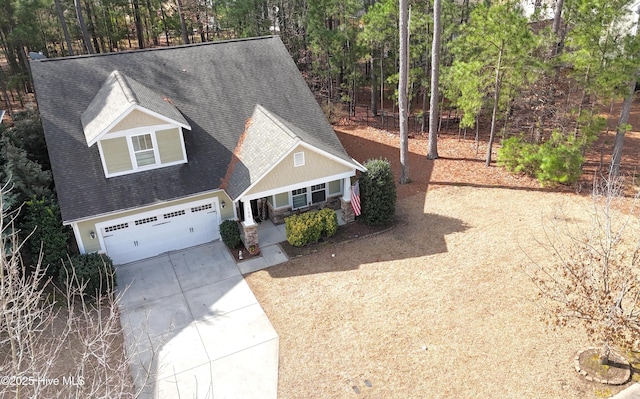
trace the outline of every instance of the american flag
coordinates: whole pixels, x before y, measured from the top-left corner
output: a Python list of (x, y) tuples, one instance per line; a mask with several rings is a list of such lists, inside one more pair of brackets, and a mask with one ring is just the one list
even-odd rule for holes
[(351, 205), (354, 212), (355, 216), (359, 216), (361, 213), (360, 192), (359, 187), (359, 183), (358, 181), (352, 186), (351, 195)]

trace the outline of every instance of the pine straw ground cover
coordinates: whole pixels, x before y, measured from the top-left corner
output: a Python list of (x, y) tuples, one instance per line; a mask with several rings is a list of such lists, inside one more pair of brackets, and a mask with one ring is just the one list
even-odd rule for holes
[[(532, 260), (543, 261), (549, 257), (537, 240), (544, 240), (542, 221), (562, 210), (564, 219), (586, 219), (590, 200), (571, 189), (553, 190), (540, 188), (537, 182), (523, 177), (510, 175), (495, 167), (485, 169), (471, 142), (441, 136), (439, 147), (442, 160), (424, 161), (425, 143), (421, 138), (410, 141), (412, 184), (400, 187), (396, 226), (390, 231), (365, 239), (323, 247), (313, 253), (245, 277), (280, 337), (279, 398), (292, 398), (588, 398), (606, 397), (622, 389), (585, 382), (572, 368), (576, 351), (595, 344), (579, 330), (553, 330), (542, 319), (543, 312), (527, 272)], [(398, 170), (397, 136), (373, 129), (341, 128), (338, 135), (351, 155), (361, 161), (371, 157), (387, 157)]]

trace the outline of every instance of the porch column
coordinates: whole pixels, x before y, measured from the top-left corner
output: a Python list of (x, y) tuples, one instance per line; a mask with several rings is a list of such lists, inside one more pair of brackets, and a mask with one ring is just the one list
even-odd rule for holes
[(350, 203), (351, 197), (351, 181), (350, 177), (348, 177), (343, 179), (343, 195), (342, 197), (344, 201), (349, 201)]
[(248, 226), (253, 225), (255, 224), (254, 217), (252, 213), (251, 205), (251, 201), (249, 200), (245, 200), (243, 201), (244, 213), (244, 221), (243, 223)]
[(244, 214), (244, 220), (241, 224), (242, 228), (241, 239), (243, 243), (247, 249), (253, 245), (258, 245), (258, 233), (257, 228), (258, 226), (255, 222), (254, 217), (252, 213), (251, 206), (251, 200), (243, 200)]
[(344, 219), (345, 223), (350, 223), (355, 221), (355, 215), (352, 208), (351, 203), (351, 182), (349, 177), (343, 179), (343, 195), (340, 200), (343, 220)]

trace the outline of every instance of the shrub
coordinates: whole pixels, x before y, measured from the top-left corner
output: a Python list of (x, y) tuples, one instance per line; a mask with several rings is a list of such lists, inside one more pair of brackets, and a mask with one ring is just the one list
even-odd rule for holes
[(573, 143), (572, 140), (562, 141), (552, 139), (540, 147), (539, 151), (540, 165), (538, 170), (536, 176), (540, 182), (555, 182), (565, 184), (571, 184), (576, 182), (579, 178), (581, 174), (584, 161), (581, 148)]
[(498, 164), (513, 172), (521, 172), (537, 178), (543, 184), (550, 182), (566, 184), (571, 184), (577, 181), (581, 174), (584, 161), (583, 150), (592, 142), (592, 138), (588, 134), (581, 138), (577, 139), (572, 136), (565, 136), (558, 132), (553, 132), (551, 138), (541, 145), (526, 143), (519, 137), (512, 137), (502, 141), (502, 147), (498, 151)]
[[(85, 295), (96, 298), (106, 294), (114, 289), (116, 284), (115, 279), (115, 269), (112, 260), (106, 255), (96, 253), (76, 255), (70, 258), (68, 267), (62, 267), (59, 272), (58, 277), (58, 281), (61, 287), (80, 290)], [(66, 286), (71, 283), (71, 287)]]
[(287, 240), (292, 246), (303, 246), (308, 244), (317, 242), (322, 235), (323, 227), (318, 217), (316, 212), (311, 211), (297, 215), (288, 216), (285, 220), (285, 224)]
[(237, 222), (232, 220), (224, 220), (220, 225), (220, 233), (222, 241), (226, 245), (231, 249), (237, 248), (241, 244), (240, 230)]
[(339, 226), (336, 212), (332, 209), (328, 208), (324, 208), (318, 211), (318, 216), (321, 220), (321, 223), (323, 228), (322, 235), (326, 237), (330, 237), (334, 235), (337, 231)]
[(337, 215), (333, 209), (325, 208), (319, 211), (312, 211), (297, 215), (293, 215), (285, 219), (285, 223), (287, 240), (291, 245), (298, 247), (317, 242), (322, 237), (329, 237), (337, 233), (338, 225)]
[(367, 172), (363, 173), (360, 178), (361, 210), (362, 210), (361, 219), (365, 224), (374, 225), (384, 224), (389, 222), (394, 218), (397, 194), (393, 175), (389, 161), (385, 159), (373, 159), (366, 162), (364, 166), (367, 168)]
[(63, 226), (59, 207), (56, 201), (52, 199), (33, 199), (25, 203), (24, 216), (20, 224), (20, 228), (23, 239), (27, 239), (27, 235), (32, 234), (28, 238), (27, 244), (23, 247), (25, 256), (32, 265), (36, 265), (42, 251), (42, 262), (43, 266), (47, 266), (47, 274), (50, 276), (57, 276), (62, 264), (62, 260), (67, 258), (70, 231), (69, 227)]

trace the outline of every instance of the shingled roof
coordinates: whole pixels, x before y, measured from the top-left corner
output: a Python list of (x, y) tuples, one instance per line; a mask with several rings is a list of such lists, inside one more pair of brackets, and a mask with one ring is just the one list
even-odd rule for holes
[[(350, 160), (280, 39), (274, 36), (269, 37), (218, 42), (154, 49), (32, 61), (31, 66), (59, 201), (64, 222), (69, 222), (126, 209), (132, 209), (218, 189), (232, 159), (232, 153), (245, 128), (245, 123), (253, 114), (258, 104), (280, 119), (292, 131), (312, 144), (345, 160)], [(184, 132), (188, 163), (115, 177), (105, 178), (97, 146), (88, 148), (81, 117), (115, 70), (161, 98), (169, 100), (193, 130)]]
[(103, 133), (119, 118), (135, 107), (139, 107), (152, 112), (160, 117), (190, 130), (188, 123), (176, 108), (170, 103), (148, 88), (133, 79), (127, 77), (119, 71), (113, 71), (108, 77), (85, 111), (80, 115), (87, 142), (89, 146), (93, 145), (98, 138)]

